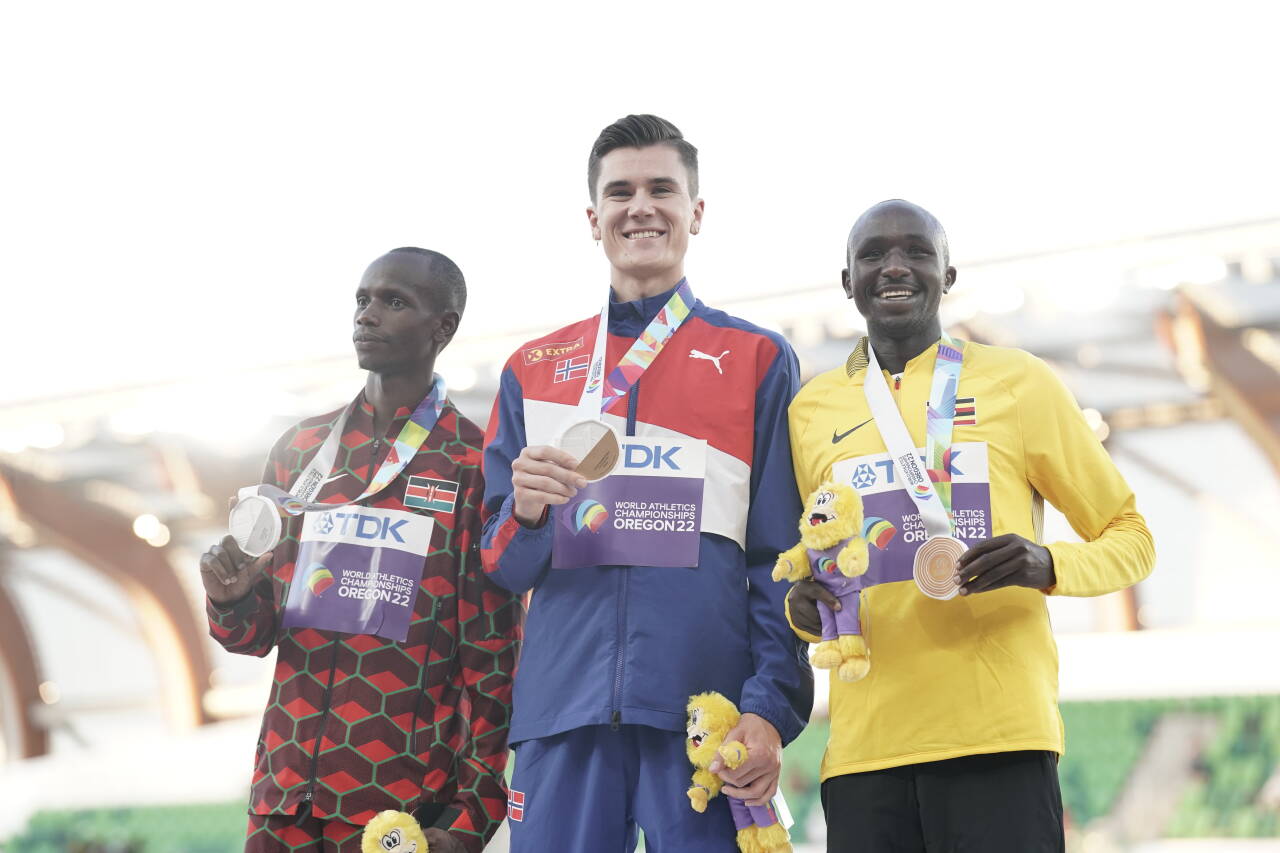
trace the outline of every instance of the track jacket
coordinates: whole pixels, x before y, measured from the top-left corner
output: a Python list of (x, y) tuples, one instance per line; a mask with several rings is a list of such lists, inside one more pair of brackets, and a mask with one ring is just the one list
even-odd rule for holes
[[(951, 456), (956, 535), (971, 542), (1012, 532), (1040, 543), (1044, 499), (1060, 510), (1083, 541), (1050, 543), (1058, 585), (1046, 591), (1013, 586), (942, 601), (925, 597), (911, 579), (909, 565), (896, 577), (887, 556), (898, 541), (923, 542), (923, 527), (894, 470), (863, 393), (867, 362), (865, 337), (844, 366), (813, 378), (790, 405), (790, 425), (798, 483), (805, 495), (832, 476), (857, 488), (870, 515), (876, 506), (891, 506), (892, 543), (872, 547), (859, 610), (872, 664), (868, 676), (857, 682), (830, 681), (831, 731), (821, 778), (962, 756), (1018, 750), (1063, 751), (1063, 728), (1057, 706), (1058, 658), (1044, 593), (1089, 597), (1121, 589), (1146, 577), (1154, 562), (1153, 542), (1131, 490), (1084, 419), (1069, 391), (1044, 362), (1020, 350), (964, 342)], [(925, 446), (925, 410), (932, 383), (935, 346), (907, 362), (899, 384), (889, 379), (891, 392), (918, 449)]]
[[(276, 667), (255, 760), (249, 812), (289, 816), (309, 807), (314, 816), (362, 824), (383, 808), (410, 810), (424, 803), (445, 807), (437, 824), (478, 853), (504, 817), (507, 794), (504, 781), (512, 676), (518, 647), (521, 607), (516, 598), (490, 583), (479, 570), (481, 432), (447, 401), (424, 446), (391, 484), (359, 505), (431, 515), (435, 523), (406, 640), (402, 644), (373, 635), (279, 626), (295, 566), (301, 518), (289, 519), (283, 542), (275, 549), (270, 574), (243, 600), (227, 607), (206, 603), (212, 637), (231, 652), (263, 656), (278, 647)], [(336, 478), (320, 489), (317, 500), (337, 503), (360, 494), (409, 417), (408, 408), (398, 411), (385, 436), (372, 438), (372, 411), (362, 394), (347, 423), (334, 468)], [(342, 410), (304, 420), (279, 439), (266, 464), (263, 482), (288, 489), (318, 450)], [(404, 504), (407, 482), (412, 475), (458, 484), (452, 511), (415, 509)]]
[[(507, 361), (486, 437), (484, 565), (492, 580), (515, 592), (533, 591), (515, 694), (511, 742), (543, 737), (586, 725), (630, 723), (683, 732), (688, 696), (713, 689), (774, 724), (785, 744), (799, 734), (811, 711), (813, 674), (784, 617), (785, 585), (772, 583), (770, 573), (777, 554), (791, 544), (800, 507), (793, 476), (784, 410), (798, 387), (798, 365), (793, 351), (781, 337), (697, 302), (685, 321), (631, 391), (613, 404), (604, 417), (625, 435), (691, 437), (709, 442), (697, 568), (604, 566), (559, 570), (550, 568), (554, 514), (538, 529), (524, 528), (512, 515), (511, 463), (526, 445), (552, 444), (579, 400), (598, 325), (598, 314), (526, 344)], [(613, 366), (670, 297), (670, 291), (644, 300), (610, 304), (606, 372)]]

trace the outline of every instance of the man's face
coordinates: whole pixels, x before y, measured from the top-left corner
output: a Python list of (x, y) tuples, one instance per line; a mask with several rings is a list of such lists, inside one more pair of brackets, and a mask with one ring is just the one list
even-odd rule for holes
[(894, 336), (925, 330), (935, 322), (942, 296), (954, 282), (957, 272), (947, 264), (941, 235), (931, 219), (912, 205), (886, 204), (866, 215), (855, 228), (849, 239), (849, 267), (843, 273), (843, 288), (871, 327)]
[(690, 198), (687, 171), (675, 149), (667, 145), (659, 144), (643, 148), (622, 148), (611, 151), (601, 159), (596, 204), (587, 211), (594, 239), (600, 240), (606, 255), (616, 272), (636, 278), (651, 279), (681, 273), (690, 233), (696, 233), (703, 213), (703, 201)]
[(417, 256), (392, 254), (378, 259), (366, 271), (357, 288), (353, 338), (360, 368), (387, 375), (419, 370), (445, 346), (457, 325), (457, 314), (453, 312), (438, 313), (427, 296), (423, 259)]

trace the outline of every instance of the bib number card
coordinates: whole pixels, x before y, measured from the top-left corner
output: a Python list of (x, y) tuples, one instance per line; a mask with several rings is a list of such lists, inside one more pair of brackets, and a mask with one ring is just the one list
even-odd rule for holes
[(620, 458), (613, 474), (580, 490), (570, 502), (553, 509), (553, 569), (567, 569), (601, 565), (629, 565), (675, 567), (695, 567), (698, 562), (702, 501), (706, 456), (705, 440), (625, 437), (621, 446)]
[(422, 574), (423, 557), (429, 552), (434, 518), (403, 511), (347, 505), (339, 509), (305, 514), (293, 579), (290, 584), (282, 625), (286, 628), (308, 627), (357, 634), (372, 634), (400, 643), (406, 639)]

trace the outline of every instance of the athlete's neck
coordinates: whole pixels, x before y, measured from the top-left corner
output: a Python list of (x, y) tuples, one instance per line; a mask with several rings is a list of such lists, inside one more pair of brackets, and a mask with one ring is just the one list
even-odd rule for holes
[(907, 363), (933, 345), (940, 339), (942, 332), (939, 320), (935, 316), (931, 322), (921, 330), (910, 333), (904, 336), (896, 336), (876, 328), (874, 324), (869, 324), (869, 342), (874, 351), (881, 368), (892, 374), (899, 374), (904, 370)]
[(399, 409), (403, 407), (413, 410), (431, 391), (434, 380), (434, 358), (429, 363), (419, 366), (411, 373), (386, 373), (368, 372), (364, 395), (374, 411), (374, 435), (380, 437), (384, 435)]
[(611, 286), (617, 301), (622, 302), (636, 301), (663, 293), (676, 285), (684, 277), (682, 264), (673, 270), (669, 269), (656, 276), (634, 276), (625, 274), (614, 269), (611, 278)]

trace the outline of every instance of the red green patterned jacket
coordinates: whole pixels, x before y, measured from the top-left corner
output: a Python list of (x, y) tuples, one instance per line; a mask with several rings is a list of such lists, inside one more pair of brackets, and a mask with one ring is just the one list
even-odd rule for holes
[[(478, 853), (505, 816), (507, 793), (504, 781), (513, 674), (522, 627), (522, 607), (516, 597), (485, 579), (478, 550), (484, 485), (480, 467), (483, 433), (448, 402), (423, 447), (390, 485), (361, 505), (432, 515), (435, 522), (406, 641), (399, 643), (376, 636), (305, 628), (280, 628), (297, 550), (301, 519), (287, 521), (285, 538), (275, 550), (270, 572), (243, 601), (227, 606), (206, 605), (212, 636), (231, 652), (260, 656), (278, 648), (274, 677), (255, 758), (249, 812), (289, 816), (307, 808), (315, 816), (362, 824), (383, 808), (411, 810), (427, 802), (446, 806), (437, 824)], [(347, 423), (330, 481), (317, 498), (334, 504), (361, 494), (411, 412), (402, 407), (384, 437), (372, 438), (372, 410), (362, 393)], [(269, 456), (263, 482), (288, 489), (316, 452), (342, 410), (303, 421), (280, 438)], [(419, 510), (404, 505), (406, 484), (412, 475), (458, 483), (454, 512)]]

